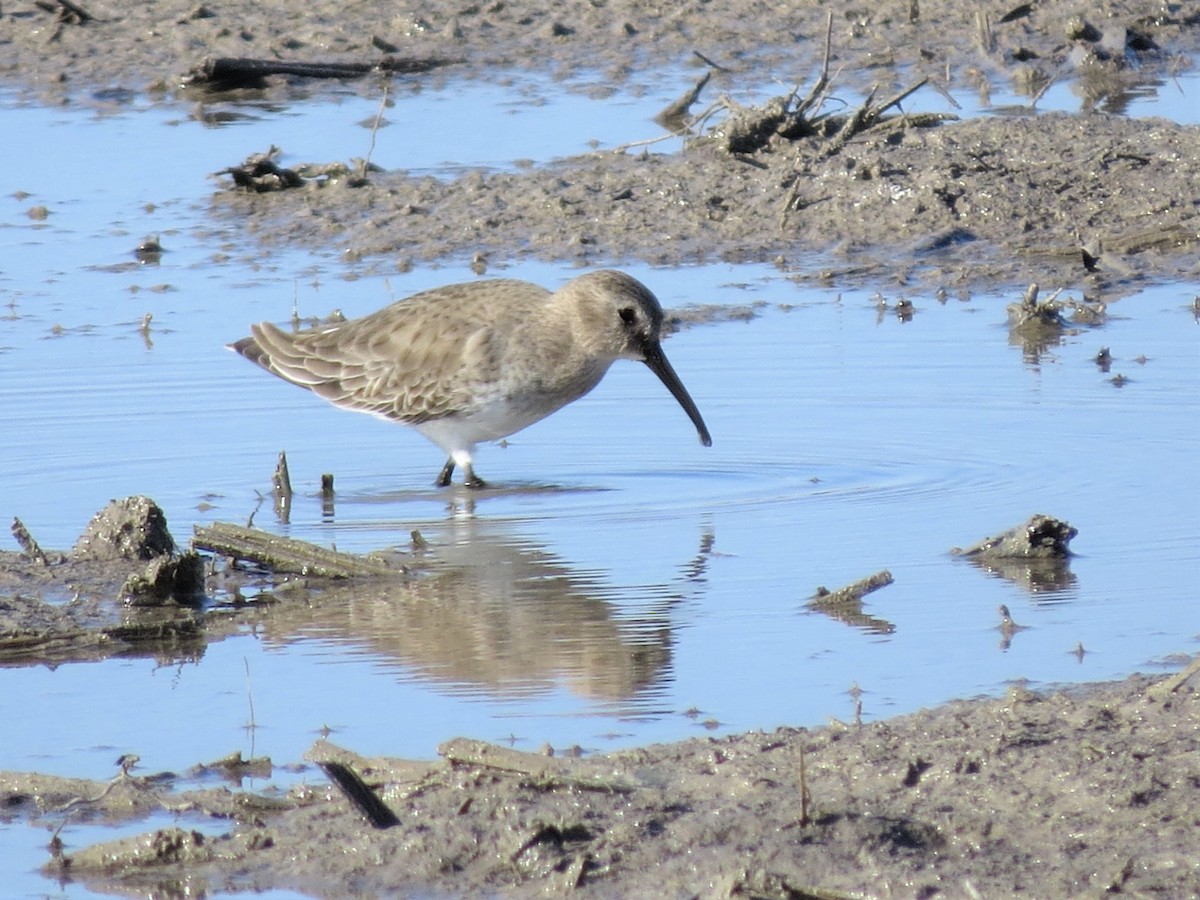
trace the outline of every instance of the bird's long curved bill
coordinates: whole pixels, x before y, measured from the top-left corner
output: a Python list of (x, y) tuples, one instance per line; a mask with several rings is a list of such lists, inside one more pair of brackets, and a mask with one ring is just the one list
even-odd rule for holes
[(704, 446), (711, 446), (712, 442), (709, 432), (698, 409), (664, 354), (660, 346), (656, 343), (646, 347), (644, 362), (659, 378), (682, 407), (696, 427), (700, 440)]

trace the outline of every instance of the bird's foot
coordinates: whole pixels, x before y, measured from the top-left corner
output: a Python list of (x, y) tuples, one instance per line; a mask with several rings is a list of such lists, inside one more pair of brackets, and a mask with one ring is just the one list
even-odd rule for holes
[(455, 463), (452, 457), (446, 463), (440, 472), (435, 483), (437, 487), (446, 487), (450, 485), (455, 467)]

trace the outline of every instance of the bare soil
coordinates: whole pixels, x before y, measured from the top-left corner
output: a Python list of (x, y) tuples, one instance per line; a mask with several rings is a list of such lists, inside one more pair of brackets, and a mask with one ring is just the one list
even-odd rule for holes
[[(0, 774), (6, 818), (23, 812), (52, 824), (68, 808), (92, 821), (129, 821), (166, 809), (186, 814), (180, 825), (55, 856), (46, 871), (102, 890), (156, 897), (233, 890), (291, 889), (314, 896), (543, 896), (577, 891), (585, 896), (824, 898), (860, 896), (957, 897), (1195, 896), (1200, 887), (1195, 844), (1200, 776), (1200, 710), (1194, 665), (1191, 680), (1136, 677), (1120, 683), (1042, 696), (1017, 687), (1002, 699), (964, 702), (868, 725), (839, 723), (816, 730), (789, 729), (657, 746), (586, 759), (530, 754), (459, 739), (443, 745), (439, 764), (362, 758), (320, 742), (310, 755), (352, 767), (379, 791), (392, 822), (375, 828), (334, 788), (307, 787), (283, 796), (261, 796), (222, 789), (173, 791), (176, 776), (121, 776), (108, 785), (14, 773)], [(233, 776), (264, 763), (234, 758), (207, 767)], [(194, 827), (204, 819), (223, 828), (215, 838)]]
[[(365, 62), (393, 54), (444, 61), (428, 78), (495, 78), (514, 68), (587, 83), (595, 93), (677, 79), (680, 93), (711, 71), (696, 114), (733, 87), (780, 82), (779, 99), (750, 110), (718, 105), (680, 153), (600, 152), (511, 172), (475, 172), (451, 182), (387, 172), (302, 179), (299, 188), (259, 193), (222, 187), (214, 196), (214, 216), (244, 222), (261, 246), (342, 244), (383, 269), (450, 257), (541, 257), (579, 265), (639, 260), (668, 265), (715, 259), (773, 261), (796, 277), (965, 289), (1029, 284), (1117, 294), (1146, 279), (1200, 278), (1200, 127), (1116, 116), (1132, 90), (1187, 69), (1200, 47), (1200, 12), (1190, 2), (1062, 0), (987, 10), (974, 3), (889, 2), (835, 7), (826, 56), (826, 4), (604, 2), (371, 3), (189, 2), (87, 3), (5, 3), (0, 10), (0, 85), (51, 102), (122, 102), (143, 93), (202, 106), (212, 91), (180, 80), (209, 57)], [(5, 772), (0, 815), (55, 822), (70, 809), (100, 821), (143, 817), (165, 805), (226, 825), (222, 837), (205, 838), (185, 824), (115, 846), (50, 851), (49, 869), (106, 891), (162, 894), (279, 887), (325, 897), (425, 892), (530, 896), (575, 889), (595, 896), (1094, 896), (1103, 892), (1176, 897), (1200, 895), (1200, 709), (1194, 676), (1156, 684), (1145, 678), (1040, 697), (1016, 688), (1004, 699), (963, 702), (885, 722), (692, 741), (587, 759), (536, 756), (453, 742), (439, 764), (360, 759), (324, 746), (313, 757), (340, 759), (380, 792), (399, 824), (376, 829), (334, 788), (274, 797), (175, 790), (174, 779), (123, 775), (109, 786)], [(59, 664), (125, 653), (196, 656), (240, 621), (172, 602), (140, 607), (124, 603), (131, 574), (154, 583), (141, 562), (46, 555), (45, 564), (6, 553), (0, 560), (3, 665)], [(1069, 79), (1090, 111), (1074, 115), (1018, 113), (947, 122), (921, 116), (920, 90), (897, 106), (882, 103), (924, 77), (923, 91), (1018, 85), (1032, 97), (1051, 80)], [(329, 89), (321, 80), (276, 77), (242, 96), (300, 99)], [(290, 615), (286, 599), (240, 617)], [(356, 81), (364, 93), (379, 94), (378, 75)], [(824, 70), (829, 88), (803, 105)]]
[[(53, 102), (85, 99), (119, 103), (143, 92), (197, 102), (240, 96), (303, 99), (329, 89), (327, 80), (277, 76), (250, 92), (179, 86), (207, 60), (222, 58), (372, 64), (400, 58), (437, 61), (442, 66), (417, 78), (440, 84), (452, 78), (501, 79), (514, 69), (533, 70), (597, 94), (673, 81), (682, 95), (705, 73), (712, 76), (690, 113), (712, 112), (689, 126), (694, 138), (681, 153), (599, 152), (513, 172), (475, 172), (450, 182), (380, 171), (366, 179), (317, 177), (307, 189), (258, 195), (232, 191), (217, 198), (216, 211), (247, 225), (263, 245), (338, 246), (385, 269), (448, 257), (507, 259), (529, 255), (581, 265), (634, 260), (668, 266), (708, 259), (774, 262), (798, 278), (959, 288), (1040, 283), (1046, 288), (1119, 289), (1145, 278), (1193, 278), (1200, 272), (1200, 129), (1160, 120), (1130, 120), (1119, 114), (1139, 89), (1173, 90), (1172, 76), (1193, 66), (1200, 46), (1200, 13), (1190, 4), (1140, 0), (1070, 0), (988, 9), (973, 3), (921, 4), (913, 0), (835, 8), (816, 3), (662, 4), (620, 0), (571, 5), (531, 2), (402, 4), (382, 18), (375, 3), (306, 4), (303, 16), (286, 3), (86, 4), (90, 20), (58, 19), (34, 3), (6, 5), (0, 19), (0, 79)], [(1029, 109), (941, 124), (919, 116), (931, 91), (1012, 89), (1033, 99), (1049, 84), (1063, 80), (1079, 95), (1082, 115), (1037, 115)], [(798, 127), (771, 114), (809, 94), (824, 71), (827, 84)], [(727, 90), (759, 86), (777, 95), (748, 110), (721, 100)], [(859, 109), (874, 88), (868, 119), (844, 134), (830, 127)], [(382, 95), (384, 75), (353, 81), (365, 94)], [(924, 78), (927, 85), (894, 107), (877, 107)]]

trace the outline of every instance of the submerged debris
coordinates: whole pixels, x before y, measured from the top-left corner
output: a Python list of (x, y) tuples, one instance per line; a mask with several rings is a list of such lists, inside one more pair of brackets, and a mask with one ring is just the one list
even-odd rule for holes
[(177, 557), (161, 557), (151, 562), (143, 572), (130, 575), (121, 589), (121, 597), (126, 603), (136, 606), (156, 606), (174, 600), (185, 605), (195, 605), (203, 599), (205, 592), (205, 563), (195, 551), (188, 551)]
[(1008, 305), (1007, 310), (1011, 340), (1023, 346), (1026, 358), (1034, 362), (1046, 349), (1059, 343), (1065, 335), (1078, 332), (1081, 327), (1097, 327), (1105, 324), (1107, 313), (1105, 303), (1069, 299), (1060, 300), (1061, 288), (1044, 300), (1038, 301), (1039, 286), (1034, 283), (1029, 285), (1021, 301)]
[(1020, 631), (1027, 630), (1029, 626), (1021, 625), (1013, 619), (1007, 605), (1001, 604), (998, 608), (1000, 622), (997, 627), (1001, 634), (1000, 646), (1002, 650), (1008, 650), (1014, 635)]
[(158, 235), (148, 237), (138, 244), (134, 251), (134, 255), (140, 263), (150, 265), (158, 265), (164, 250)]

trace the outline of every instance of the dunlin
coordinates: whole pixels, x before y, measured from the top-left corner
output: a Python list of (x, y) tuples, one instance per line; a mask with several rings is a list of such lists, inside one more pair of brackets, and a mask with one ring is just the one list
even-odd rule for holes
[(604, 270), (584, 274), (553, 293), (529, 282), (501, 279), (450, 285), (426, 291), (358, 319), (292, 335), (267, 322), (251, 326), (252, 335), (229, 345), (238, 353), (285, 380), (308, 389), (334, 405), (410, 425), (449, 454), (436, 484), (448, 486), (456, 466), (463, 468), (467, 487), (485, 486), (472, 467), (476, 443), (500, 440), (538, 421), (592, 390), (616, 359), (641, 360), (659, 377), (693, 422), (705, 447), (712, 441), (698, 409), (660, 348), (663, 312), (655, 296), (637, 280), (621, 272)]

